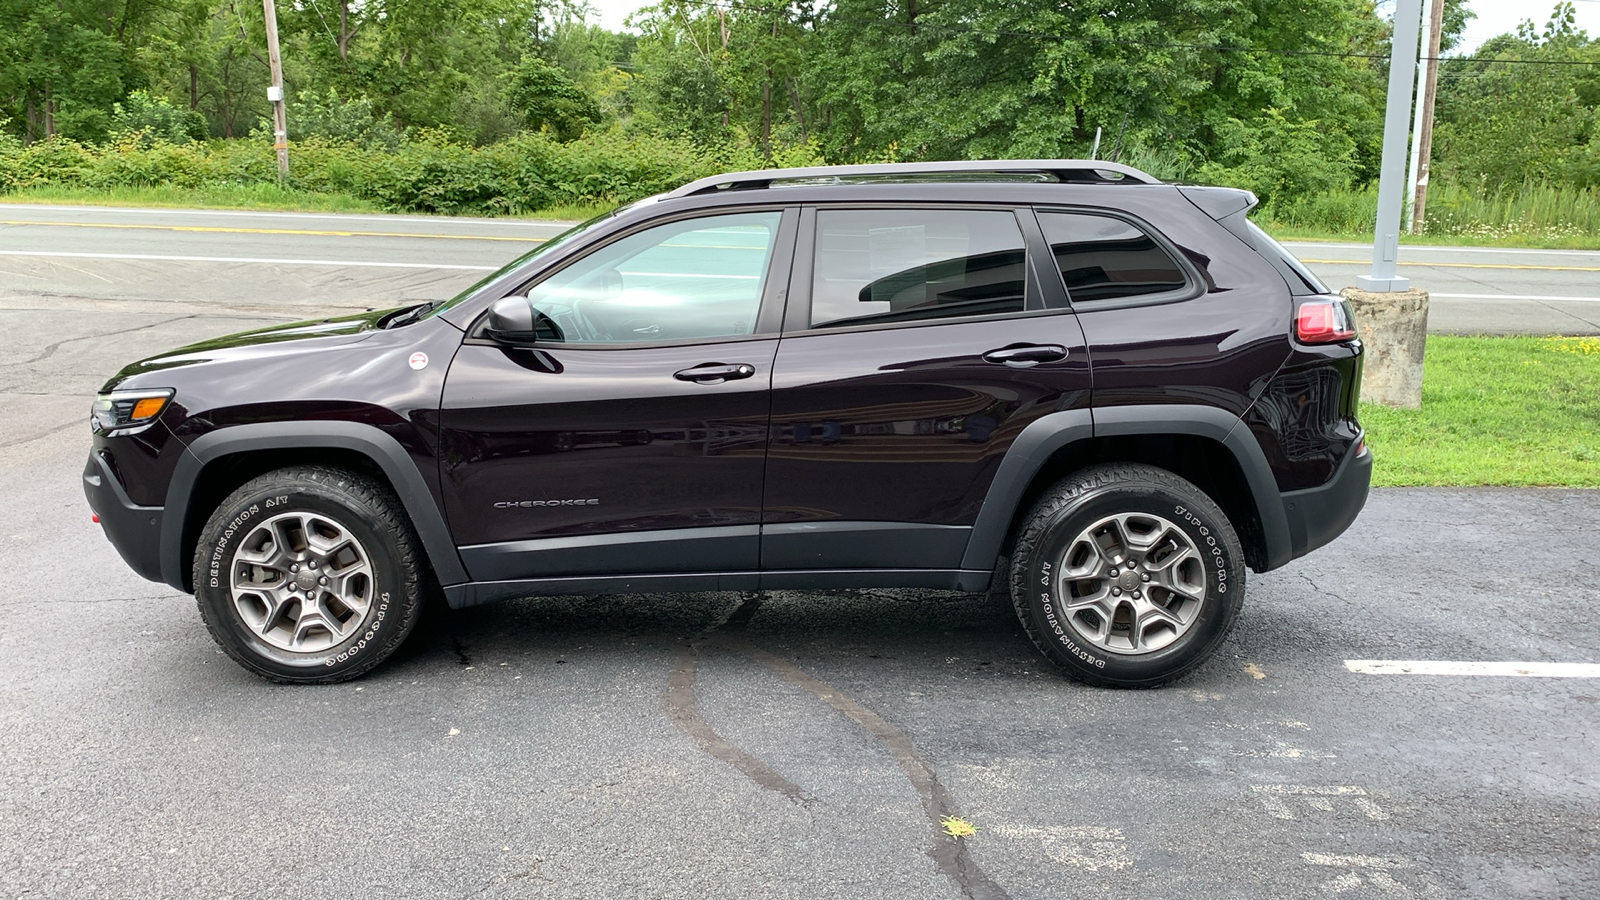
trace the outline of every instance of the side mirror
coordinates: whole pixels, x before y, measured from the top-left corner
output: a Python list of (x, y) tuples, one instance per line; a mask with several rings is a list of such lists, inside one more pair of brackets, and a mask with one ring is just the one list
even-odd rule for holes
[(531, 304), (525, 296), (512, 295), (498, 300), (491, 307), (484, 328), (484, 335), (497, 342), (514, 346), (526, 346), (534, 344), (537, 338), (534, 313)]

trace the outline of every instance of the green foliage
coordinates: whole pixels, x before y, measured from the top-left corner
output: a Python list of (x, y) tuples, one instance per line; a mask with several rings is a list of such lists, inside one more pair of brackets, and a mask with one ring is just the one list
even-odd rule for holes
[(548, 130), (560, 140), (570, 140), (580, 136), (585, 128), (600, 119), (600, 111), (593, 98), (578, 87), (566, 73), (537, 56), (526, 56), (510, 74), (507, 94), (511, 108), (520, 113), (527, 126), (535, 131)]
[(1325, 128), (1318, 121), (1290, 122), (1278, 109), (1270, 109), (1249, 120), (1229, 119), (1216, 130), (1220, 147), (1213, 160), (1200, 167), (1199, 176), (1202, 181), (1251, 189), (1263, 203), (1348, 188), (1355, 172), (1353, 140), (1336, 130)]
[[(1550, 241), (1587, 236), (1600, 238), (1600, 189), (1533, 183), (1493, 194), (1476, 187), (1437, 183), (1430, 186), (1427, 197), (1425, 235), (1499, 241), (1520, 239)], [(1364, 188), (1331, 190), (1278, 200), (1261, 207), (1254, 217), (1271, 225), (1332, 235), (1371, 234), (1376, 215), (1376, 184)]]
[[(1501, 36), (1486, 43), (1475, 55), (1475, 61), (1447, 61), (1441, 68), (1441, 77), (1450, 89), (1439, 92), (1434, 170), (1455, 184), (1472, 186), (1489, 193), (1514, 191), (1530, 180), (1589, 187), (1600, 186), (1600, 44), (1575, 28), (1571, 2), (1559, 3), (1541, 34), (1525, 21), (1518, 34)], [(1533, 64), (1508, 61), (1529, 59)]]
[(132, 92), (122, 102), (114, 103), (111, 119), (111, 134), (114, 141), (141, 140), (147, 142), (164, 142), (172, 144), (183, 144), (207, 138), (207, 127), (204, 118), (194, 111), (176, 108), (165, 98), (141, 90)]
[[(442, 131), (422, 132), (390, 149), (314, 138), (296, 142), (291, 156), (291, 186), (297, 190), (347, 195), (393, 211), (457, 214), (523, 214), (555, 206), (619, 205), (670, 189), (692, 179), (722, 171), (760, 167), (767, 159), (749, 143), (703, 149), (683, 140), (607, 130), (570, 142), (559, 142), (547, 133), (525, 133), (483, 148), (460, 142)], [(168, 185), (197, 188), (272, 184), (276, 178), (275, 156), (264, 141), (240, 140), (177, 144), (139, 138), (95, 146), (58, 138), (24, 145), (14, 139), (0, 140), (0, 193), (48, 185), (110, 189)], [(775, 160), (781, 164), (802, 165), (818, 163), (814, 147), (784, 149)]]
[(374, 102), (366, 98), (347, 100), (341, 98), (336, 89), (330, 88), (324, 97), (302, 91), (288, 109), (287, 118), (292, 124), (291, 136), (298, 139), (315, 137), (334, 142), (343, 142), (370, 148), (396, 149), (402, 141), (402, 134), (391, 123), (375, 114)]

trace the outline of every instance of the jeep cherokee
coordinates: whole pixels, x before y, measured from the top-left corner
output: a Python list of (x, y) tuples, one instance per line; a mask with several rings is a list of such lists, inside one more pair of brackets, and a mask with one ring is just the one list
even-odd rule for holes
[(1132, 168), (1101, 161), (1032, 160), (772, 170), (712, 176), (573, 227), (449, 301), (252, 331), (164, 353), (123, 368), (95, 399), (85, 489), (106, 534), (135, 572), (196, 596), (202, 618), (222, 649), (250, 671), (281, 682), (338, 682), (369, 671), (403, 642), (430, 593), (456, 607), (536, 594), (896, 587), (982, 591), (1001, 585), (1038, 649), (1070, 675), (1098, 686), (1154, 686), (1191, 671), (1221, 643), (1239, 612), (1248, 568), (1266, 572), (1332, 540), (1354, 520), (1367, 496), (1371, 463), (1356, 416), (1362, 353), (1347, 305), (1245, 217), (1256, 199), (1245, 190), (1168, 185)]

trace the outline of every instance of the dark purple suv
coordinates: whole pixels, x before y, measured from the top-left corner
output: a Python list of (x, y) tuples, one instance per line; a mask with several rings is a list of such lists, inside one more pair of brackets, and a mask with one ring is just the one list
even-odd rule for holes
[(588, 222), (544, 244), (449, 302), (266, 329), (195, 345), (126, 366), (96, 399), (85, 491), (109, 538), (138, 574), (193, 593), (219, 645), (250, 671), (283, 682), (333, 682), (359, 676), (397, 649), (436, 590), (456, 607), (536, 594), (896, 587), (981, 591), (1004, 584), (1037, 646), (1069, 674), (1096, 685), (1151, 686), (1189, 672), (1221, 643), (1241, 607), (1246, 567), (1265, 572), (1332, 540), (1355, 519), (1367, 495), (1371, 463), (1356, 416), (1362, 357), (1346, 305), (1245, 217), (1256, 200), (1244, 190), (1166, 185), (1136, 170), (1106, 162), (1041, 160), (772, 170), (707, 178)]

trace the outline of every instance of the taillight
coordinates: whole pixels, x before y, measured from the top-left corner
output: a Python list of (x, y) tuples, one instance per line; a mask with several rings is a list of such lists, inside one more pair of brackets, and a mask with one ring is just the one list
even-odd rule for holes
[(1352, 340), (1356, 335), (1353, 318), (1347, 305), (1342, 299), (1315, 299), (1301, 302), (1297, 310), (1295, 323), (1296, 337), (1301, 343), (1316, 344), (1331, 343)]

